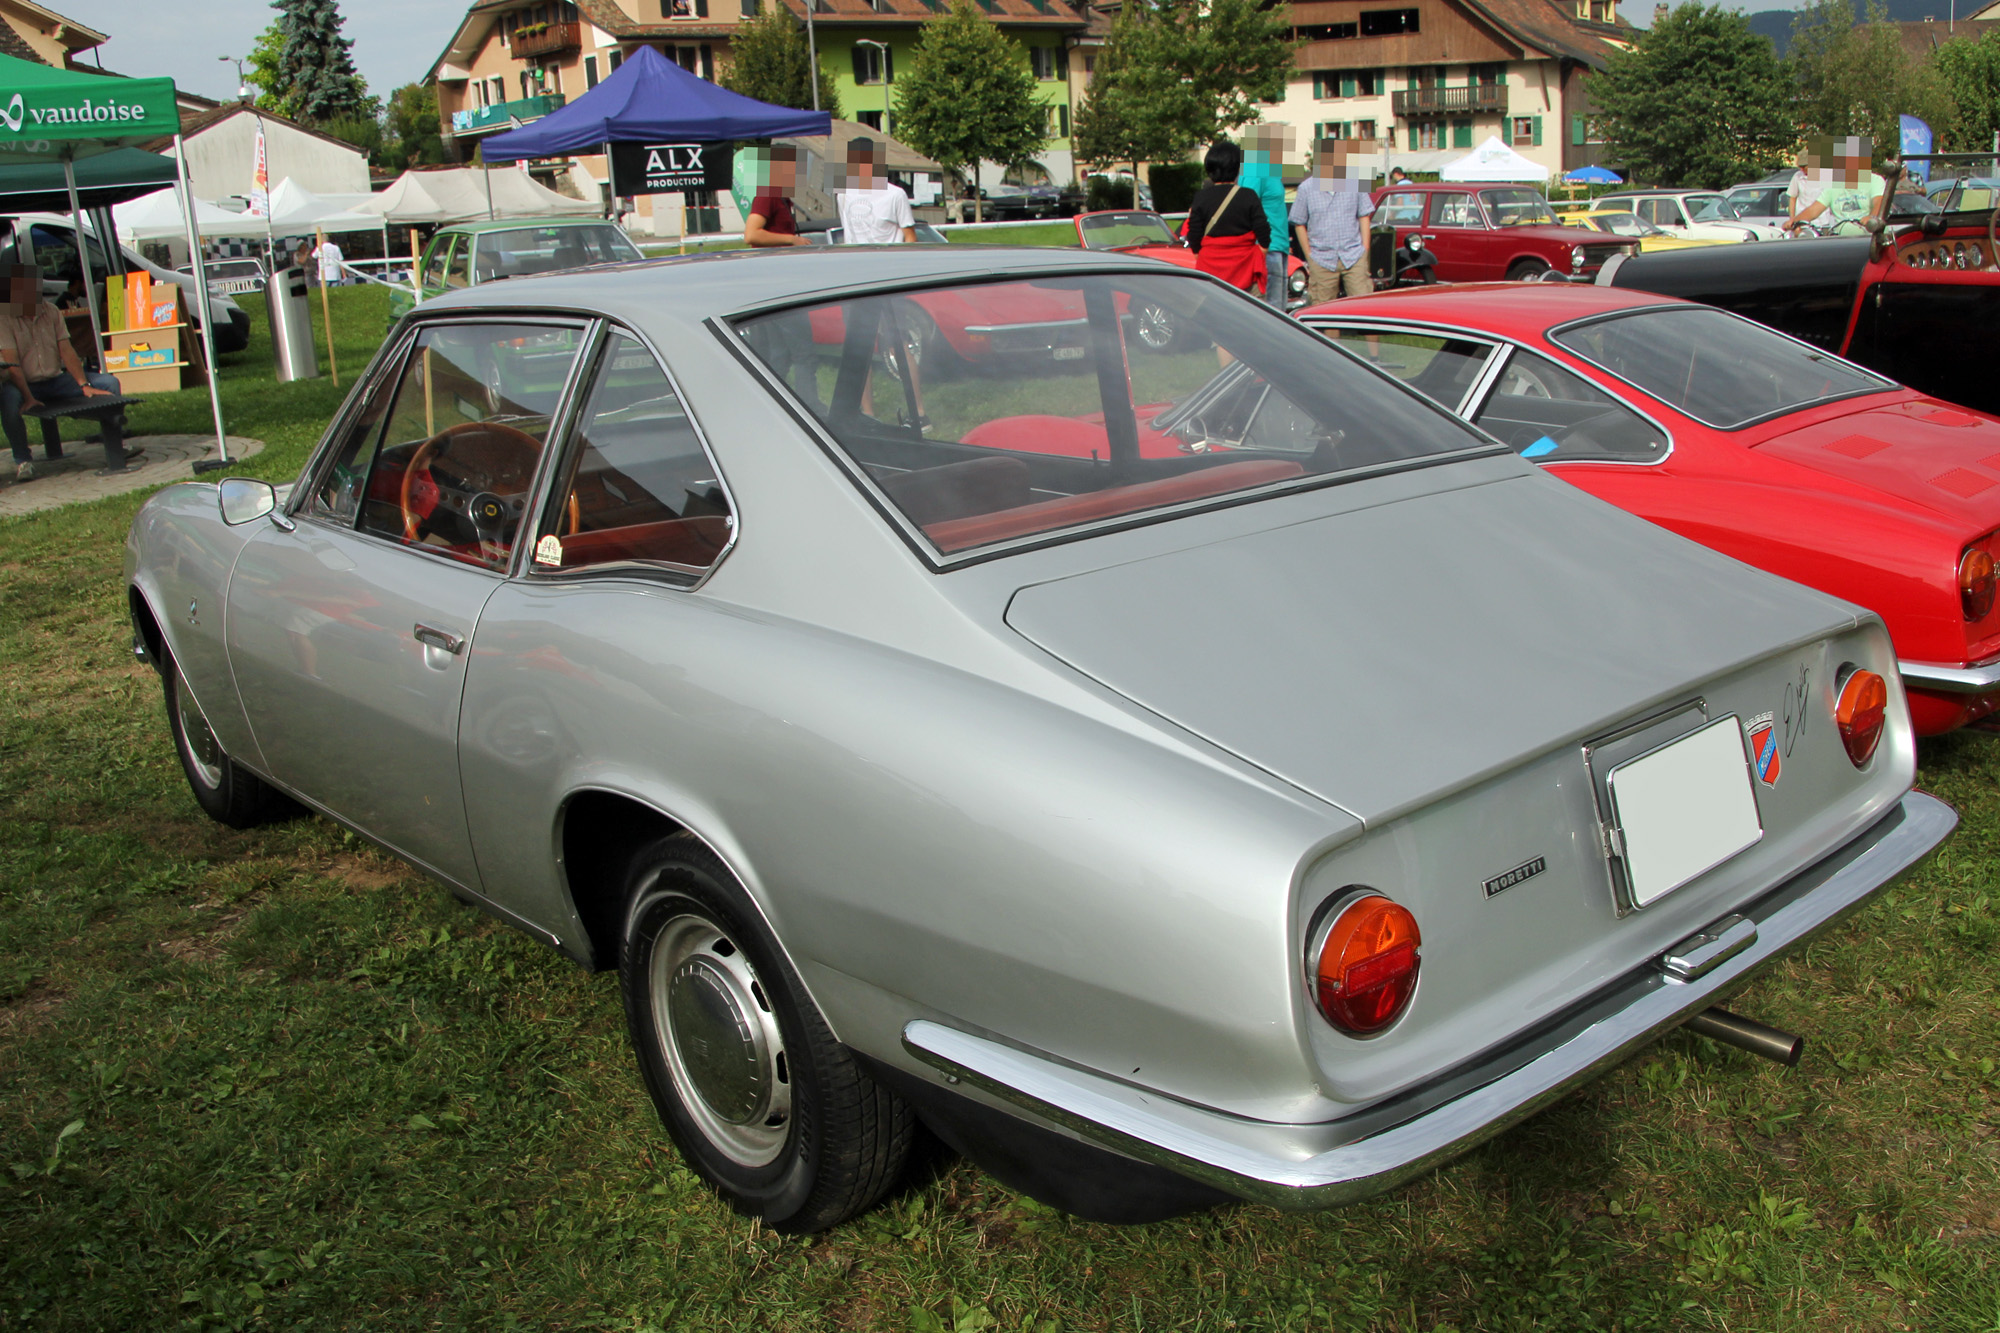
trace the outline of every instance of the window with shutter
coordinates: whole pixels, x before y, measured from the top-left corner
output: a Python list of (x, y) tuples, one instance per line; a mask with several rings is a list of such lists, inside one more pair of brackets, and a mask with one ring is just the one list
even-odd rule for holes
[(1471, 119), (1455, 119), (1451, 122), (1452, 146), (1456, 148), (1469, 148), (1473, 146), (1473, 127)]
[(1350, 98), (1356, 95), (1356, 82), (1352, 73), (1345, 72), (1341, 75), (1340, 84), (1340, 95), (1344, 98)]
[(1539, 147), (1543, 141), (1543, 119), (1539, 114), (1532, 118), (1532, 144)]
[(592, 56), (584, 59), (583, 64), (586, 81), (586, 90), (596, 87), (599, 81), (598, 70), (598, 63), (596, 57)]
[(885, 46), (882, 50), (883, 70), (884, 83), (893, 83), (895, 79), (893, 67), (893, 50)]
[(1586, 142), (1585, 135), (1585, 125), (1584, 118), (1579, 115), (1571, 116), (1571, 144), (1576, 145), (1582, 145)]

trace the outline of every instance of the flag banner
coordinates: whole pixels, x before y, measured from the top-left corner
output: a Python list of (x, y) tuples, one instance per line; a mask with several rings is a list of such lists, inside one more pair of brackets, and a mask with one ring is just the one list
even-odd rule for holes
[(248, 212), (253, 216), (267, 217), (271, 215), (269, 174), (266, 143), (263, 126), (260, 121), (257, 129), (254, 144), (252, 186), (249, 198)]

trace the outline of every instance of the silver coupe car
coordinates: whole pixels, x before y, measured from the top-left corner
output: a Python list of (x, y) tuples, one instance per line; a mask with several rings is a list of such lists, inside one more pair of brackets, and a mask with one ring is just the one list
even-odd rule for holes
[[(587, 968), (618, 968), (638, 1069), (685, 1161), (734, 1207), (784, 1231), (824, 1229), (868, 1206), (897, 1178), (919, 1119), (1007, 1183), (1086, 1216), (1137, 1221), (1233, 1197), (1324, 1207), (1397, 1185), (1517, 1121), (1680, 1023), (1783, 1056), (1796, 1042), (1713, 1009), (1746, 980), (1885, 888), (1951, 833), (1954, 812), (1912, 789), (1915, 750), (1889, 637), (1873, 614), (1718, 556), (1581, 493), (1318, 335), (1202, 274), (1139, 258), (1068, 251), (887, 248), (724, 254), (509, 281), (428, 301), (388, 338), (294, 484), (179, 484), (156, 494), (130, 529), (127, 571), (138, 653), (161, 673), (171, 734), (200, 806), (235, 827), (308, 809), (340, 822)], [(1135, 350), (1135, 327), (1161, 309), (1188, 333), (1171, 352)]]

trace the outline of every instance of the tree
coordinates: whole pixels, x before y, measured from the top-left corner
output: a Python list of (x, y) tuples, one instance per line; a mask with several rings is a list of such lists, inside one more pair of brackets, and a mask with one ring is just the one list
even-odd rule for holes
[(1682, 4), (1636, 36), (1632, 50), (1611, 52), (1604, 70), (1591, 77), (1589, 87), (1613, 165), (1626, 168), (1635, 180), (1711, 188), (1763, 174), (1787, 160), (1797, 138), (1790, 79), (1769, 40), (1753, 31), (1744, 15), (1696, 2)]
[(384, 112), (385, 149), (381, 166), (399, 172), (412, 166), (441, 164), (449, 159), (443, 142), (435, 85), (425, 82), (404, 85), (390, 94)]
[(1123, 5), (1114, 19), (1104, 44), (1099, 48), (1085, 98), (1076, 108), (1074, 132), (1075, 152), (1081, 161), (1097, 167), (1131, 162), (1135, 178), (1141, 162), (1183, 157), (1191, 145), (1186, 134), (1175, 129), (1160, 102), (1149, 98), (1144, 73), (1147, 52), (1134, 49), (1144, 44), (1135, 6)]
[[(924, 23), (909, 69), (899, 80), (894, 112), (897, 136), (945, 168), (975, 178), (982, 160), (1009, 167), (1026, 163), (1047, 144), (1048, 107), (1036, 96), (1036, 82), (1024, 47), (1001, 31), (968, 0), (954, 0), (948, 14)], [(980, 216), (978, 193), (974, 190), (975, 220)]]
[(279, 71), (283, 39), (275, 22), (260, 35), (247, 60), (249, 68), (244, 81), (257, 90), (253, 103), (260, 109), (289, 116), (292, 110), (285, 93), (286, 88)]
[(1157, 0), (1133, 29), (1135, 91), (1149, 106), (1162, 131), (1181, 138), (1183, 153), (1263, 117), (1263, 105), (1282, 101), (1295, 67), (1291, 20), (1285, 7), (1260, 8), (1256, 0)]
[(1930, 122), (1940, 137), (1939, 151), (1971, 152), (1989, 150), (2000, 127), (2000, 31), (1990, 30), (1977, 39), (1962, 37), (1947, 41), (1934, 52), (1932, 64), (1954, 106), (1954, 116), (1949, 123)]
[[(756, 17), (739, 24), (731, 44), (731, 63), (720, 81), (726, 89), (775, 105), (811, 110), (813, 106), (809, 48), (803, 25), (783, 4), (766, 4)], [(819, 88), (819, 107), (840, 118), (841, 112), (835, 84), (824, 69), (815, 70)]]
[(273, 7), (281, 12), (276, 26), (281, 41), (276, 68), (277, 93), (288, 105), (288, 114), (313, 125), (360, 116), (373, 120), (379, 107), (367, 96), (365, 84), (352, 63), (352, 42), (342, 34), (343, 20), (336, 0), (274, 0)]
[(1808, 127), (1829, 135), (1863, 134), (1873, 137), (1878, 163), (1900, 152), (1900, 114), (1917, 115), (1938, 130), (1952, 126), (1958, 115), (1949, 88), (1937, 69), (1911, 58), (1903, 49), (1900, 32), (1879, 0), (1871, 0), (1867, 21), (1856, 24), (1851, 0), (1818, 0), (1795, 17), (1789, 59), (1798, 89), (1798, 116)]

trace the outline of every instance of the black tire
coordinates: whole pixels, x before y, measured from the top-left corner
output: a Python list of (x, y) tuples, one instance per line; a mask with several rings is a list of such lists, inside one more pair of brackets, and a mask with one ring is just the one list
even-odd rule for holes
[(910, 1152), (915, 1120), (906, 1103), (871, 1078), (833, 1035), (729, 869), (695, 838), (677, 834), (640, 849), (630, 863), (626, 887), (628, 907), (620, 948), (621, 982), (633, 1049), (648, 1090), (685, 1163), (735, 1209), (781, 1233), (811, 1233), (834, 1226), (870, 1206), (897, 1180)]
[(205, 813), (218, 822), (233, 828), (244, 829), (305, 814), (301, 806), (231, 759), (221, 747), (191, 690), (187, 688), (171, 656), (162, 652), (162, 675), (166, 710), (176, 752), (193, 795)]
[(1551, 271), (1552, 266), (1544, 260), (1530, 258), (1517, 261), (1508, 269), (1506, 277), (1510, 281), (1523, 281), (1540, 280), (1543, 275)]

